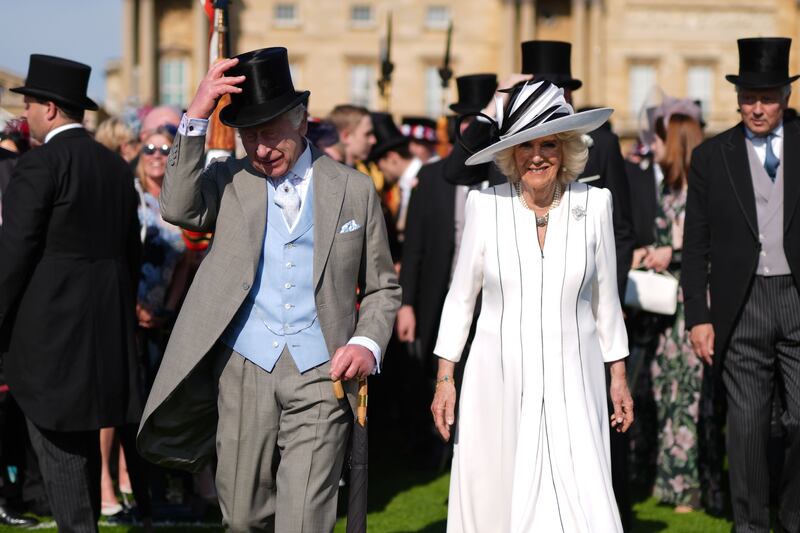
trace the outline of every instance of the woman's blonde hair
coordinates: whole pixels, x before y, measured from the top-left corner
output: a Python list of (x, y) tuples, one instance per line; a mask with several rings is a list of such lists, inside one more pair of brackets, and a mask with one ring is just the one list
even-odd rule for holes
[[(588, 148), (583, 138), (583, 134), (571, 131), (556, 134), (555, 137), (560, 141), (562, 150), (561, 165), (558, 174), (558, 180), (562, 185), (566, 185), (575, 180), (584, 170), (588, 157)], [(518, 145), (516, 145), (499, 152), (495, 155), (495, 163), (499, 169), (508, 179), (511, 184), (518, 182), (521, 176), (518, 170), (514, 156), (514, 151)]]
[(135, 132), (121, 119), (117, 117), (113, 117), (104, 121), (99, 125), (95, 134), (95, 140), (109, 149), (117, 153), (121, 153), (121, 148), (126, 144), (137, 140)]

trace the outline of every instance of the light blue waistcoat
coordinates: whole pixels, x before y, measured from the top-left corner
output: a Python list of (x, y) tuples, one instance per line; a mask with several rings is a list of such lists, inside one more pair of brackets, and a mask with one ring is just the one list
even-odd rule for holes
[(267, 182), (268, 198), (267, 221), (262, 252), (255, 279), (248, 295), (221, 338), (224, 343), (266, 371), (271, 372), (285, 347), (287, 347), (298, 369), (302, 373), (329, 360), (329, 353), (318, 321), (313, 283), (313, 187), (310, 183), (298, 220), (293, 231), (289, 231), (280, 208), (274, 202), (274, 186)]

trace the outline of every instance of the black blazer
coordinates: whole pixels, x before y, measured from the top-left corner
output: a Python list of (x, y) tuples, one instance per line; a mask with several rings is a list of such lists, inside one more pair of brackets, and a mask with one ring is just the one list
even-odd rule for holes
[[(689, 173), (681, 282), (683, 288), (687, 329), (701, 323), (712, 323), (715, 330), (715, 354), (723, 356), (733, 328), (745, 303), (747, 294), (757, 268), (760, 249), (755, 194), (750, 173), (745, 141), (744, 126), (740, 124), (706, 141), (693, 151)], [(800, 121), (784, 122), (784, 241), (784, 249), (796, 286), (800, 288), (800, 218), (796, 214), (800, 204)], [(707, 303), (707, 292), (710, 288), (710, 304)], [(721, 364), (715, 364), (713, 368), (721, 368)]]
[[(635, 240), (631, 218), (631, 203), (624, 163), (618, 137), (612, 132), (604, 128), (600, 128), (588, 134), (593, 139), (589, 151), (589, 157), (584, 171), (578, 179), (587, 181), (590, 185), (609, 189), (612, 193), (614, 226), (617, 262), (618, 286), (620, 299), (624, 300), (625, 286), (631, 263)], [(467, 167), (465, 163), (469, 156), (488, 145), (490, 138), (490, 125), (475, 120), (467, 127), (462, 136), (463, 147), (457, 141), (444, 166), (445, 178), (453, 184), (472, 185), (488, 179), (491, 185), (503, 184), (507, 180), (493, 163), (489, 163)]]
[(416, 318), (416, 336), (420, 341), (423, 354), (432, 354), (438, 331), (440, 316), (448, 289), (455, 245), (455, 208), (456, 186), (446, 181), (443, 176), (447, 158), (422, 167), (418, 175), (419, 182), (412, 194), (408, 209), (402, 267), (399, 280), (403, 290), (402, 304), (414, 306)]
[(0, 148), (0, 199), (10, 180), (11, 174), (17, 159), (17, 154), (6, 149)]
[(4, 222), (0, 232), (0, 350), (4, 352), (6, 377), (12, 393), (28, 418), (42, 428), (63, 431), (87, 430), (139, 421), (141, 406), (134, 338), (136, 285), (141, 251), (136, 195), (129, 167), (120, 157), (96, 142), (82, 128), (63, 131), (42, 146), (20, 157), (4, 196)]
[(655, 220), (658, 210), (656, 190), (654, 164), (651, 163), (644, 168), (639, 164), (626, 161), (625, 166), (631, 201), (631, 216), (635, 240), (634, 244), (636, 248), (652, 245), (655, 240)]

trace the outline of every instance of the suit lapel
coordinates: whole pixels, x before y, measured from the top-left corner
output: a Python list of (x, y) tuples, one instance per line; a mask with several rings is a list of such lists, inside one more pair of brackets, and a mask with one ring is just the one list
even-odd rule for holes
[(744, 213), (746, 222), (755, 236), (758, 236), (758, 228), (754, 188), (749, 170), (749, 160), (747, 154), (747, 148), (745, 143), (744, 126), (740, 124), (729, 132), (727, 141), (723, 143), (721, 149), (726, 172), (740, 207)]
[(312, 147), (313, 173), (313, 188), (314, 244), (313, 265), (314, 287), (318, 286), (320, 280), (331, 249), (335, 233), (338, 229), (337, 224), (343, 203), (347, 179), (336, 166), (334, 162), (316, 149)]
[(249, 254), (254, 272), (257, 267), (263, 244), (267, 219), (267, 187), (266, 178), (259, 175), (246, 163), (243, 169), (234, 175), (233, 184), (243, 212), (244, 222), (248, 232), (250, 245), (244, 254)]
[(800, 148), (800, 124), (797, 120), (784, 123), (783, 165), (784, 197), (784, 231), (788, 230), (791, 220), (797, 209), (798, 200), (800, 200), (800, 171), (797, 153), (794, 151)]

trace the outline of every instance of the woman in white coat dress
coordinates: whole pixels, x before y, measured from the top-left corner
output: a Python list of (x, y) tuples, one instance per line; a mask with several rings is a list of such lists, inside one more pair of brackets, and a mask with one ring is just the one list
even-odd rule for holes
[[(516, 533), (539, 532), (590, 533), (623, 532), (611, 483), (609, 428), (625, 432), (633, 421), (633, 403), (626, 383), (624, 359), (628, 354), (628, 344), (617, 291), (611, 195), (609, 191), (574, 182), (584, 168), (588, 152), (581, 135), (601, 125), (613, 111), (604, 108), (576, 114), (563, 98), (563, 91), (545, 80), (518, 85), (506, 100), (497, 98), (496, 142), (467, 160), (468, 165), (494, 160), (510, 182), (468, 195), (465, 226), (453, 280), (445, 303), (435, 351), (440, 358), (436, 392), (431, 409), (439, 432), (447, 441), (454, 418), (456, 392), (452, 376), (469, 334), (476, 299), (482, 290), (482, 306), (462, 384), (449, 499), (448, 533)], [(610, 366), (613, 414), (609, 417), (606, 399), (604, 363)]]

